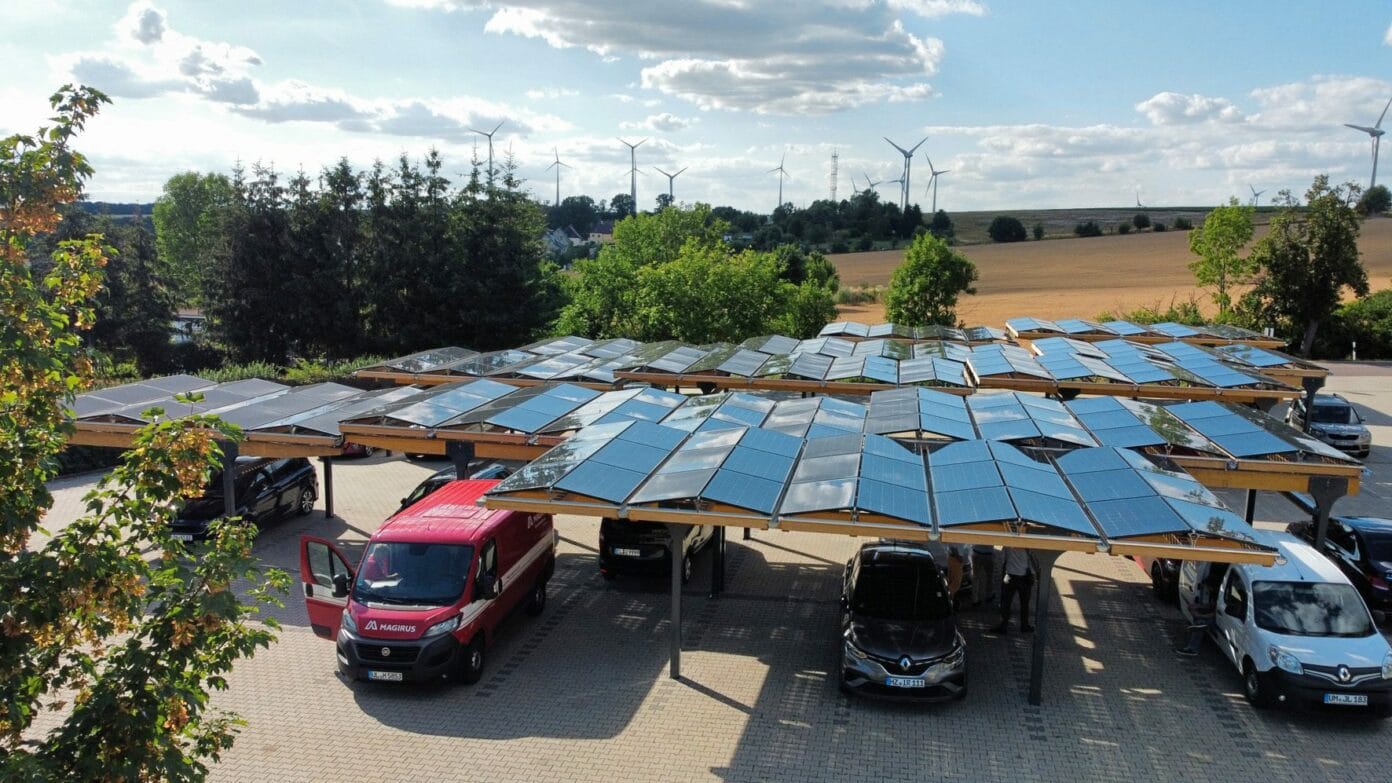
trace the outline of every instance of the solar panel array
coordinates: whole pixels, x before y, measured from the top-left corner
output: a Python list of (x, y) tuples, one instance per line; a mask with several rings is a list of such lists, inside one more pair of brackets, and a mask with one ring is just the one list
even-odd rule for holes
[(1047, 333), (1066, 335), (1111, 335), (1119, 337), (1144, 337), (1148, 338), (1167, 337), (1171, 339), (1202, 338), (1235, 341), (1269, 339), (1256, 332), (1229, 325), (1210, 325), (1195, 327), (1170, 322), (1142, 325), (1123, 320), (1101, 322), (1084, 319), (1071, 319), (1053, 320), (1028, 317), (1019, 317), (1006, 320), (1007, 331), (1012, 335)]
[(1234, 366), (1238, 360), (1202, 347), (1180, 342), (1142, 344), (1116, 338), (1090, 343), (1064, 337), (1050, 337), (1032, 341), (1032, 347), (1038, 362), (1057, 378), (1138, 384), (1186, 384), (1221, 388), (1282, 386), (1279, 382), (1261, 375), (1248, 363), (1244, 369)]
[(982, 326), (963, 328), (939, 325), (913, 326), (890, 323), (867, 324), (858, 322), (841, 321), (827, 324), (819, 333), (819, 337), (847, 337), (855, 339), (890, 338), (905, 340), (947, 340), (959, 342), (987, 342), (1006, 339), (1004, 331), (991, 327)]

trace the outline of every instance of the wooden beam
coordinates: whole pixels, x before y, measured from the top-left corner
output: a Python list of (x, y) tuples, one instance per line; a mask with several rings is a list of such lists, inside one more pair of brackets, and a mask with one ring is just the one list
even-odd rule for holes
[(1110, 554), (1125, 557), (1138, 556), (1161, 557), (1176, 559), (1239, 564), (1254, 564), (1268, 566), (1275, 564), (1276, 553), (1260, 550), (1205, 546), (1193, 546), (1173, 544), (1143, 543), (1131, 543), (1119, 541), (1111, 542)]
[[(239, 444), (239, 453), (244, 456), (269, 457), (307, 457), (336, 456), (342, 453), (342, 448), (337, 438), (305, 435), (288, 435), (277, 433), (251, 433)], [(79, 423), (68, 441), (69, 445), (96, 446), (126, 450), (132, 448), (134, 436), (139, 427), (130, 425), (103, 423)]]
[(1174, 462), (1207, 487), (1218, 488), (1249, 489), (1284, 492), (1308, 492), (1309, 482), (1313, 477), (1328, 476), (1348, 479), (1350, 495), (1358, 494), (1361, 488), (1361, 467), (1353, 465), (1340, 465), (1320, 463), (1303, 463), (1269, 462), (1249, 460), (1234, 461), (1230, 470), (1227, 462), (1220, 459), (1189, 457), (1170, 457)]

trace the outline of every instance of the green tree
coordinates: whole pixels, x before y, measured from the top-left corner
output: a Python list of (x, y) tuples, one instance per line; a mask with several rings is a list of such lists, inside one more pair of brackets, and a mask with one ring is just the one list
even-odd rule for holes
[(1138, 230), (1143, 230), (1151, 226), (1151, 220), (1148, 214), (1144, 213), (1137, 213), (1132, 219), (1132, 225)]
[(587, 236), (599, 219), (599, 209), (593, 200), (586, 195), (564, 197), (558, 206), (552, 206), (548, 211), (548, 225), (552, 228), (563, 228), (570, 226), (583, 236)]
[[(42, 541), (32, 538), (53, 501), (44, 483), (56, 476), (57, 456), (71, 427), (65, 410), (92, 372), (79, 332), (91, 325), (106, 258), (100, 235), (60, 242), (50, 272), (40, 281), (26, 261), (26, 248), (35, 235), (57, 229), (60, 205), (75, 201), (92, 169), (69, 144), (107, 98), (93, 89), (68, 86), (53, 96), (53, 123), (36, 134), (0, 138), (0, 339), (6, 347), (0, 360), (0, 574), (0, 780), (198, 780), (234, 739), (237, 716), (209, 712), (208, 691), (227, 687), (224, 677), (237, 659), (273, 642), (274, 618), (258, 629), (245, 623), (254, 610), (231, 588), (237, 580), (249, 580), (251, 601), (271, 600), (268, 590), (289, 584), (284, 574), (258, 575), (251, 556), (252, 527), (217, 523), (211, 542), (194, 558), (168, 531), (176, 501), (199, 492), (217, 455), (216, 438), (236, 438), (236, 430), (206, 415), (144, 427), (120, 467), (86, 498), (86, 515)], [(35, 719), (45, 708), (62, 714), (55, 727), (36, 730)]]
[(1034, 240), (1042, 240), (1045, 235), (1045, 229), (1042, 222), (1037, 222), (1034, 226), (1032, 232)]
[(156, 202), (152, 214), (156, 231), (156, 245), (160, 259), (170, 269), (174, 279), (177, 304), (198, 304), (204, 291), (203, 275), (215, 248), (224, 241), (221, 213), (230, 205), (233, 193), (230, 180), (222, 174), (202, 174), (190, 171), (173, 176), (165, 183), (162, 194)]
[(767, 330), (770, 324), (787, 310), (786, 298), (792, 286), (780, 278), (780, 264), (773, 254), (748, 251), (732, 254), (724, 245), (712, 245), (693, 239), (683, 246), (673, 261), (644, 267), (638, 271), (638, 287), (634, 298), (636, 330), (631, 336), (641, 340), (673, 339), (699, 344), (721, 341), (737, 342)]
[(620, 193), (613, 196), (609, 205), (609, 213), (614, 220), (620, 220), (624, 218), (636, 215), (636, 206), (630, 194), (626, 193)]
[(906, 252), (905, 261), (894, 272), (885, 296), (887, 318), (895, 323), (911, 326), (938, 324), (952, 325), (957, 322), (955, 308), (960, 294), (975, 294), (973, 284), (978, 278), (977, 269), (969, 259), (951, 249), (946, 242), (930, 234), (923, 234), (916, 238)]
[(1295, 207), (1289, 193), (1283, 193), (1280, 199), (1287, 205), (1273, 218), (1267, 235), (1256, 243), (1250, 258), (1261, 270), (1252, 294), (1261, 312), (1274, 318), (1282, 332), (1296, 342), (1302, 355), (1309, 355), (1321, 323), (1335, 311), (1346, 287), (1359, 297), (1368, 296), (1369, 286), (1358, 248), (1359, 220), (1353, 207), (1362, 192), (1353, 182), (1331, 189), (1327, 175), (1318, 175), (1306, 193), (1307, 205), (1303, 213)]
[(1213, 299), (1218, 306), (1220, 320), (1226, 317), (1232, 303), (1230, 291), (1233, 287), (1249, 283), (1257, 265), (1251, 257), (1243, 258), (1241, 251), (1253, 237), (1253, 208), (1241, 205), (1234, 196), (1226, 206), (1218, 206), (1209, 213), (1202, 224), (1188, 235), (1190, 251), (1198, 257), (1188, 264), (1200, 286), (1214, 289)]
[(994, 218), (988, 228), (988, 234), (994, 242), (1013, 242), (1022, 241), (1027, 238), (1026, 230), (1020, 220), (1014, 217), (1002, 215)]
[(955, 237), (955, 229), (953, 223), (948, 214), (943, 210), (937, 210), (934, 214), (928, 228), (931, 233), (938, 238), (950, 241)]
[(1366, 190), (1357, 203), (1357, 210), (1359, 214), (1366, 216), (1380, 215), (1392, 208), (1392, 194), (1385, 185), (1376, 185)]
[(97, 226), (113, 247), (105, 272), (105, 287), (96, 300), (96, 318), (90, 333), (92, 343), (115, 358), (134, 360), (143, 374), (150, 375), (169, 370), (169, 351), (175, 296), (169, 274), (157, 256), (153, 235), (140, 220), (119, 227), (107, 219)]

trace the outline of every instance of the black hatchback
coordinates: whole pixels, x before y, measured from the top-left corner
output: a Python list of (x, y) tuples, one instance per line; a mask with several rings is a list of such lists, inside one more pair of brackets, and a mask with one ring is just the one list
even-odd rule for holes
[[(650, 575), (671, 574), (670, 537), (666, 525), (605, 518), (600, 524), (598, 562), (603, 579), (612, 580), (621, 572)], [(682, 583), (689, 581), (692, 573), (692, 556), (714, 539), (714, 526), (687, 526), (682, 547), (683, 553), (681, 579)]]
[[(1323, 554), (1335, 563), (1362, 595), (1369, 609), (1384, 615), (1392, 612), (1392, 520), (1366, 517), (1334, 517), (1329, 521)], [(1316, 537), (1316, 527), (1310, 520), (1288, 524), (1288, 532), (1313, 544)]]
[[(318, 496), (317, 476), (310, 460), (303, 458), (265, 458), (243, 457), (237, 459), (234, 467), (235, 515), (250, 523), (261, 524), (294, 515), (306, 515), (312, 511)], [(172, 534), (177, 539), (187, 541), (201, 540), (207, 537), (209, 524), (214, 520), (223, 516), (226, 509), (222, 471), (214, 471), (202, 496), (185, 501), (171, 525)]]
[(933, 701), (964, 698), (967, 692), (966, 644), (956, 625), (954, 603), (949, 594), (946, 574), (928, 549), (907, 543), (866, 543), (846, 567), (842, 597), (842, 661), (839, 685), (843, 691), (884, 697)]

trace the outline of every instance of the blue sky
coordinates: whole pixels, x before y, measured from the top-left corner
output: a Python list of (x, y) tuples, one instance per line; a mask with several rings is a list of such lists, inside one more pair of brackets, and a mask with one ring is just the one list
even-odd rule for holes
[[(560, 194), (606, 198), (628, 189), (627, 152), (615, 137), (650, 140), (639, 150), (639, 201), (646, 207), (667, 182), (652, 169), (690, 168), (675, 181), (678, 201), (707, 201), (766, 211), (777, 201), (777, 179), (767, 172), (786, 154), (785, 200), (801, 204), (829, 195), (830, 154), (840, 155), (839, 194), (899, 175), (902, 158), (881, 137), (907, 145), (928, 137), (915, 161), (912, 200), (929, 208), (927, 155), (940, 170), (939, 207), (952, 210), (1134, 205), (1210, 204), (1257, 189), (1302, 191), (1317, 172), (1366, 183), (1371, 168), (1368, 139), (1341, 123), (1372, 124), (1392, 94), (1392, 11), (1385, 3), (1225, 2), (992, 2), (988, 0), (651, 0), (635, 3), (564, 0), (243, 0), (234, 4), (174, 0), (13, 0), (0, 6), (0, 55), (8, 69), (0, 94), (0, 133), (28, 130), (45, 116), (47, 95), (62, 82), (78, 80), (106, 90), (114, 100), (81, 142), (99, 171), (88, 190), (98, 200), (151, 200), (170, 175), (186, 169), (226, 171), (238, 160), (313, 172), (343, 155), (359, 165), (440, 148), (450, 171), (464, 170), (477, 138), (468, 129), (504, 122), (495, 144), (512, 151), (529, 186), (543, 201), (554, 198), (553, 149), (565, 163)], [(896, 185), (880, 185), (883, 198), (897, 199)]]

